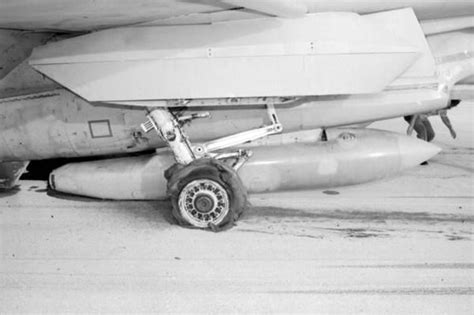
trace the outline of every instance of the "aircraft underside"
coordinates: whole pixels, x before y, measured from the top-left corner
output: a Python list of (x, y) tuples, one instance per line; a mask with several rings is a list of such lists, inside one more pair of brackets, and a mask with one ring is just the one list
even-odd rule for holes
[(474, 72), (473, 24), (464, 17), (435, 24), (421, 24), (411, 8), (362, 15), (345, 12), (320, 12), (293, 19), (270, 17), (196, 25), (123, 27), (104, 30), (62, 40), (46, 35), (25, 42), (23, 52), (36, 47), (28, 59), (14, 62), (0, 82), (0, 162), (0, 187), (13, 187), (29, 161), (61, 157), (110, 157), (104, 160), (69, 164), (51, 172), (49, 184), (53, 190), (105, 199), (171, 199), (175, 219), (180, 225), (215, 230), (231, 226), (247, 206), (246, 193), (275, 191), (356, 184), (387, 177), (427, 160), (440, 151), (436, 146), (409, 136), (351, 126), (391, 118), (411, 116), (409, 135), (419, 115), (440, 114), (451, 129), (445, 110), (472, 96), (471, 85)]

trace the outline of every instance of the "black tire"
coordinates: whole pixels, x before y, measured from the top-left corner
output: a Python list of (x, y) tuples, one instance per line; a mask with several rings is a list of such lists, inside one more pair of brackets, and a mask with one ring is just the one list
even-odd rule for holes
[[(172, 214), (179, 225), (190, 228), (209, 229), (213, 231), (220, 231), (232, 227), (237, 220), (247, 207), (247, 193), (240, 179), (236, 173), (231, 167), (220, 161), (208, 158), (198, 159), (187, 165), (176, 164), (165, 172), (165, 176), (168, 181), (167, 192), (172, 204)], [(184, 205), (183, 199), (188, 200), (193, 196), (193, 192), (191, 188), (198, 187), (200, 182), (202, 186), (209, 184), (209, 188), (206, 193), (214, 194), (213, 186), (218, 193), (213, 195), (223, 198), (224, 190), (227, 195), (222, 205), (227, 205), (218, 208), (211, 206), (212, 212), (196, 212), (195, 206), (190, 206), (196, 202), (190, 202)], [(220, 201), (216, 199), (214, 200), (221, 205)]]

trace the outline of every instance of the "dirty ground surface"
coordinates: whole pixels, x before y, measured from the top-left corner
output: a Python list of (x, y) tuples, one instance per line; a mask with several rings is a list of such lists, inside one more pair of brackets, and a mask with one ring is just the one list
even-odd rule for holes
[[(452, 142), (438, 118), (431, 120), (438, 131), (436, 142), (445, 150), (425, 166), (420, 166), (394, 178), (357, 186), (320, 190), (253, 195), (251, 199), (253, 206), (233, 229), (220, 233), (184, 229), (170, 223), (169, 204), (165, 202), (115, 202), (48, 194), (45, 182), (24, 180), (16, 190), (0, 194), (1, 257), (0, 266), (0, 312), (81, 312), (180, 312), (195, 313), (264, 312), (353, 313), (472, 314), (474, 310), (474, 180), (473, 104), (454, 109), (452, 120), (458, 132), (458, 139)], [(405, 125), (401, 120), (379, 123), (374, 126), (403, 131)]]

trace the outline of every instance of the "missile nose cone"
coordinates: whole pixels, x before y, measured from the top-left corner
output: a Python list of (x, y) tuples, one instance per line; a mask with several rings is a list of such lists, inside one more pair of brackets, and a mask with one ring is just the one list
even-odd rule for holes
[(400, 136), (398, 140), (399, 147), (401, 159), (401, 169), (411, 168), (418, 165), (423, 162), (428, 160), (439, 153), (442, 149), (437, 146), (432, 144), (413, 137), (404, 136)]

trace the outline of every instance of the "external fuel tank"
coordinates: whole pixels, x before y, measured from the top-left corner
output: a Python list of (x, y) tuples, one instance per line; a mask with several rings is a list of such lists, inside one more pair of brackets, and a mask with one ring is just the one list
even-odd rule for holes
[[(405, 169), (413, 167), (430, 158), (440, 151), (438, 147), (412, 137), (385, 131), (366, 129), (356, 129), (352, 130), (340, 130), (337, 135), (328, 141), (308, 142), (253, 147), (249, 148), (253, 154), (249, 160), (238, 172), (249, 193), (254, 193), (317, 188), (325, 188), (362, 183), (394, 175)], [(174, 163), (172, 155), (167, 150), (158, 154), (68, 164), (53, 171), (50, 176), (50, 186), (60, 192), (97, 198), (126, 200), (130, 199), (149, 200), (166, 198), (166, 182), (163, 172)]]

